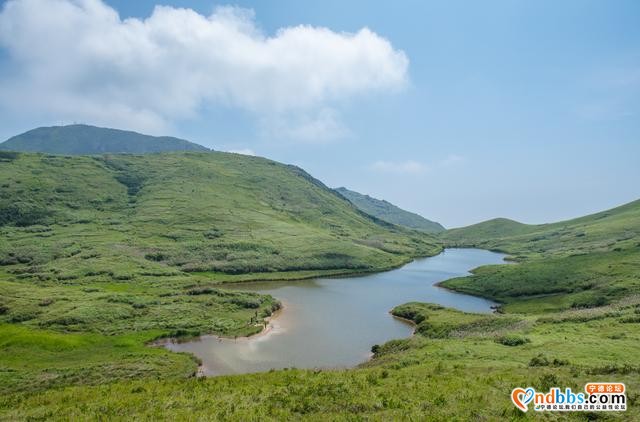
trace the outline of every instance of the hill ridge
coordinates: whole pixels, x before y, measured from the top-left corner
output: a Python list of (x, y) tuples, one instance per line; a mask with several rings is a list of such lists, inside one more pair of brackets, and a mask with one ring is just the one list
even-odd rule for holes
[(74, 124), (63, 126), (53, 126), (36, 128), (12, 137), (0, 144), (0, 150), (9, 150), (23, 152), (39, 152), (52, 154), (73, 155), (91, 155), (111, 153), (116, 154), (136, 154), (183, 151), (195, 151), (206, 152), (211, 150), (198, 144), (179, 138), (168, 136), (153, 136), (139, 133), (134, 131), (100, 127), (83, 124)]
[(344, 187), (338, 187), (335, 191), (363, 212), (388, 223), (397, 225), (429, 233), (437, 233), (446, 230), (441, 224), (427, 219), (420, 215), (403, 209), (383, 199), (379, 199), (350, 190)]

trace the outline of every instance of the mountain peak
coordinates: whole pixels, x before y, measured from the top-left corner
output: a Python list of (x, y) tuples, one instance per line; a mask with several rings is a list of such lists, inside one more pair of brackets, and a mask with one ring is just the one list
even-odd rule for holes
[(164, 136), (150, 136), (131, 131), (99, 127), (83, 124), (75, 124), (63, 126), (40, 127), (15, 136), (0, 144), (0, 150), (9, 150), (25, 152), (38, 152), (54, 154), (75, 155), (89, 155), (111, 153), (137, 154), (179, 151), (198, 151), (205, 152), (210, 150), (205, 147), (179, 138)]

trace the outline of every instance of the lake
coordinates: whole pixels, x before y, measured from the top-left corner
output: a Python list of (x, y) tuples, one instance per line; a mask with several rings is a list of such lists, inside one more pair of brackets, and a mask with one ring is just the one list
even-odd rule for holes
[(448, 249), (434, 257), (419, 259), (395, 270), (363, 276), (339, 278), (327, 278), (298, 281), (248, 283), (232, 288), (273, 295), (283, 303), (284, 307), (270, 322), (267, 332), (249, 338), (227, 339), (207, 335), (189, 342), (164, 344), (171, 351), (192, 353), (202, 360), (201, 373), (206, 376), (267, 371), (273, 368), (334, 368), (351, 367), (368, 360), (372, 346), (394, 339), (411, 336), (413, 326), (388, 314), (393, 307), (411, 301), (429, 302), (470, 312), (488, 313), (495, 303), (485, 299), (449, 291), (433, 284), (454, 277), (469, 275), (468, 271), (481, 265), (505, 263), (503, 254), (477, 249)]

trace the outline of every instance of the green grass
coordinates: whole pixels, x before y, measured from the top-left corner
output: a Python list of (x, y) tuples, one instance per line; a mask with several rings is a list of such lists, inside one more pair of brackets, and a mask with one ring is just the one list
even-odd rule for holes
[(631, 249), (613, 252), (598, 252), (592, 254), (529, 260), (513, 265), (487, 266), (476, 269), (471, 277), (447, 280), (440, 285), (462, 292), (494, 299), (505, 304), (502, 309), (509, 312), (540, 313), (576, 308), (602, 306), (640, 292), (640, 251)]
[(93, 385), (113, 382), (118, 380), (149, 379), (165, 378), (176, 379), (192, 376), (196, 372), (197, 362), (191, 357), (184, 354), (171, 353), (161, 347), (147, 347), (146, 343), (166, 333), (160, 330), (121, 335), (107, 336), (99, 334), (64, 334), (48, 330), (34, 329), (14, 324), (0, 324), (0, 393), (5, 394), (27, 391), (34, 392), (69, 385)]
[[(400, 265), (415, 256), (434, 254), (442, 247), (430, 236), (386, 224), (364, 214), (300, 170), (262, 159), (225, 154), (184, 153), (141, 156), (63, 157), (28, 154), (0, 156), (1, 189), (0, 310), (0, 419), (109, 420), (139, 419), (312, 420), (531, 420), (640, 419), (638, 407), (640, 372), (640, 202), (567, 222), (535, 226), (497, 220), (485, 225), (445, 232), (440, 241), (450, 246), (476, 246), (506, 251), (518, 262), (514, 264), (480, 267), (472, 276), (446, 281), (445, 287), (501, 301), (500, 314), (471, 314), (422, 303), (399, 304), (391, 313), (416, 323), (416, 335), (374, 347), (374, 359), (350, 370), (289, 370), (205, 379), (193, 378), (197, 363), (188, 356), (144, 345), (159, 336), (214, 332), (229, 335), (248, 334), (260, 329), (251, 318), (268, 315), (277, 305), (271, 297), (220, 289), (227, 282), (300, 278), (380, 270)], [(624, 381), (629, 393), (629, 410), (623, 414), (523, 414), (510, 403), (509, 392), (517, 386), (546, 390), (554, 386), (581, 390), (587, 381)]]
[(299, 169), (260, 158), (221, 153), (176, 153), (137, 156), (71, 157), (22, 154), (15, 160), (0, 163), (0, 233), (4, 241), (0, 248), (0, 262), (9, 266), (6, 270), (21, 277), (40, 280), (81, 279), (119, 280), (152, 274), (207, 272), (230, 274), (340, 270), (357, 272), (387, 269), (407, 262), (414, 257), (436, 254), (441, 249), (437, 241), (427, 235), (384, 223), (360, 212), (347, 201)]
[[(176, 153), (168, 154), (64, 157), (38, 154), (10, 154), (0, 164), (0, 322), (18, 323), (32, 327), (77, 332), (87, 331), (111, 334), (157, 329), (226, 334), (252, 331), (244, 327), (257, 307), (262, 314), (275, 306), (270, 298), (246, 294), (223, 292), (210, 286), (239, 281), (306, 278), (322, 275), (337, 275), (377, 271), (398, 266), (417, 256), (435, 254), (442, 248), (430, 236), (393, 226), (361, 213), (347, 201), (299, 169), (260, 158), (221, 153)], [(213, 289), (205, 294), (191, 294), (202, 286)]]
[(442, 235), (444, 242), (450, 246), (468, 246), (481, 247), (508, 252), (515, 260), (517, 265), (488, 266), (477, 269), (471, 277), (448, 280), (440, 285), (459, 291), (489, 298), (505, 303), (501, 310), (508, 312), (540, 313), (577, 308), (602, 306), (640, 292), (640, 200), (619, 207), (592, 215), (558, 223), (529, 226), (507, 220), (494, 220), (465, 228), (452, 230)]
[(357, 210), (353, 205), (298, 168), (260, 158), (221, 153), (180, 153), (141, 155), (69, 156), (0, 152), (0, 366), (0, 389), (3, 394), (41, 393), (67, 386), (108, 384), (125, 380), (184, 379), (193, 376), (198, 364), (190, 357), (147, 346), (148, 341), (161, 337), (180, 337), (211, 333), (229, 336), (254, 334), (262, 329), (260, 319), (269, 315), (280, 305), (270, 296), (221, 289), (224, 283), (256, 280), (291, 279), (370, 272), (396, 267), (415, 257), (436, 254), (442, 247), (430, 236), (385, 223)]
[[(585, 319), (576, 319), (575, 311), (559, 312), (554, 320), (522, 315), (480, 315), (463, 313), (428, 304), (409, 304), (394, 309), (393, 313), (419, 321), (417, 334), (412, 338), (392, 341), (380, 347), (373, 360), (356, 369), (335, 371), (293, 370), (205, 379), (176, 379), (119, 381), (102, 385), (51, 389), (43, 392), (14, 394), (0, 398), (0, 418), (83, 419), (104, 418), (112, 420), (137, 419), (318, 420), (406, 419), (429, 420), (555, 420), (561, 419), (584, 420), (585, 414), (542, 415), (522, 414), (510, 403), (509, 392), (516, 386), (531, 386), (544, 391), (556, 385), (581, 390), (588, 381), (607, 379), (626, 383), (630, 402), (629, 410), (623, 414), (601, 415), (608, 420), (632, 420), (639, 417), (638, 403), (640, 383), (640, 352), (637, 347), (640, 336), (640, 324), (619, 322), (635, 314), (640, 298), (609, 308), (608, 313)], [(504, 341), (512, 338), (525, 338), (523, 342)], [(589, 314), (594, 310), (580, 310)]]
[(388, 222), (429, 233), (438, 233), (445, 230), (441, 224), (429, 220), (417, 214), (402, 209), (384, 200), (381, 200), (341, 187), (336, 189), (338, 193), (346, 198), (362, 211)]
[(586, 254), (636, 248), (640, 243), (640, 199), (613, 209), (587, 216), (551, 224), (528, 225), (505, 219), (496, 219), (463, 228), (449, 230), (440, 235), (447, 246), (477, 247), (504, 251), (514, 256), (515, 260)]
[(94, 332), (109, 335), (151, 330), (163, 330), (167, 333), (182, 333), (186, 334), (215, 333), (226, 335), (249, 334), (259, 331), (260, 327), (247, 324), (256, 311), (263, 317), (267, 316), (279, 305), (272, 297), (252, 293), (224, 291), (207, 283), (186, 283), (181, 278), (174, 281), (140, 281), (136, 284), (130, 283), (94, 283), (88, 286), (76, 286), (34, 285), (5, 281), (0, 284), (0, 304), (3, 310), (0, 320), (34, 328), (56, 330), (62, 332)]

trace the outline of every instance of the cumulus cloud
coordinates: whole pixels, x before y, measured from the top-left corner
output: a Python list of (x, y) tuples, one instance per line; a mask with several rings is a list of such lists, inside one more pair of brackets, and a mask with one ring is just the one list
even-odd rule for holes
[(10, 69), (0, 82), (0, 107), (17, 112), (39, 112), (63, 120), (80, 120), (159, 132), (176, 121), (197, 116), (204, 105), (211, 104), (240, 108), (255, 114), (257, 119), (274, 121), (271, 129), (295, 138), (313, 139), (346, 133), (332, 105), (353, 97), (372, 92), (399, 90), (406, 84), (408, 60), (404, 53), (394, 48), (389, 41), (366, 28), (353, 33), (339, 33), (323, 27), (299, 26), (282, 28), (274, 34), (265, 34), (256, 23), (253, 11), (231, 7), (219, 7), (208, 17), (191, 10), (160, 6), (146, 19), (121, 19), (115, 10), (99, 0), (8, 0), (0, 13), (0, 47), (6, 50)]
[(410, 160), (405, 161), (377, 161), (372, 164), (371, 168), (375, 171), (386, 173), (407, 174), (417, 174), (424, 173), (429, 168), (424, 164), (416, 161)]

